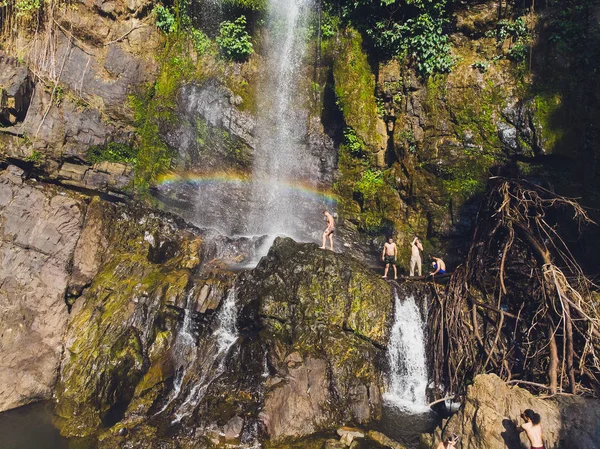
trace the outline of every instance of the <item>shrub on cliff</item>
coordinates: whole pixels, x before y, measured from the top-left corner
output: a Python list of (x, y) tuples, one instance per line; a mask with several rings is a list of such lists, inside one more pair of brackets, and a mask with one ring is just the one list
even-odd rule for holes
[(236, 61), (245, 61), (253, 52), (253, 47), (250, 36), (246, 30), (246, 17), (242, 15), (233, 22), (229, 21), (225, 21), (221, 23), (219, 33), (216, 39), (220, 52), (225, 58)]

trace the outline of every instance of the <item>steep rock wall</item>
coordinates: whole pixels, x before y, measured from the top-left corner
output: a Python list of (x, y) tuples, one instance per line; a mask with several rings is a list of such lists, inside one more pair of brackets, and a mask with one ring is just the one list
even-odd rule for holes
[(50, 399), (58, 371), (58, 362), (62, 353), (62, 341), (68, 317), (67, 305), (65, 300), (75, 248), (80, 236), (85, 210), (85, 201), (47, 186), (25, 183), (21, 179), (22, 171), (15, 167), (10, 167), (0, 175), (0, 333), (0, 345), (3, 355), (0, 365), (0, 410), (6, 410), (37, 400)]

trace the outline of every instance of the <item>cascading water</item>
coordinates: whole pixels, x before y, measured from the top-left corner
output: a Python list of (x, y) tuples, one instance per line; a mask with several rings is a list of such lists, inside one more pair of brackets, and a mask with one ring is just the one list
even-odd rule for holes
[(193, 321), (192, 317), (195, 304), (193, 299), (195, 290), (191, 289), (187, 296), (187, 303), (184, 312), (184, 318), (176, 338), (173, 352), (175, 361), (178, 366), (173, 384), (173, 388), (169, 395), (167, 401), (157, 414), (159, 414), (166, 410), (173, 401), (178, 398), (187, 370), (191, 364), (196, 354), (196, 339), (193, 332)]
[(300, 239), (307, 239), (306, 224), (318, 216), (324, 204), (302, 196), (300, 190), (290, 186), (301, 184), (308, 189), (316, 189), (320, 171), (320, 158), (311, 152), (307, 140), (309, 115), (307, 109), (301, 105), (307, 98), (300, 85), (302, 77), (302, 63), (306, 48), (307, 21), (313, 0), (269, 0), (269, 26), (266, 75), (261, 83), (262, 103), (259, 109), (257, 147), (254, 158), (251, 208), (249, 221), (251, 231), (272, 235), (283, 234)]
[(419, 308), (413, 295), (402, 298), (398, 292), (394, 290), (395, 304), (395, 318), (391, 332), (388, 350), (388, 359), (390, 367), (388, 390), (384, 396), (386, 402), (411, 412), (422, 412), (428, 410), (426, 393), (427, 383), (427, 375), (425, 345), (424, 325)]
[(188, 296), (188, 304), (184, 313), (184, 318), (175, 343), (174, 350), (175, 362), (179, 365), (174, 381), (173, 388), (168, 397), (165, 404), (159, 411), (157, 415), (166, 411), (173, 404), (181, 403), (175, 407), (174, 418), (173, 422), (179, 422), (184, 418), (190, 415), (203, 398), (209, 386), (223, 374), (226, 360), (229, 350), (237, 340), (238, 335), (236, 323), (237, 313), (236, 300), (237, 296), (235, 288), (232, 288), (223, 303), (213, 322), (213, 330), (211, 334), (200, 340), (200, 346), (197, 345), (194, 333), (192, 316), (194, 303), (193, 298), (193, 290)]
[(190, 415), (203, 398), (209, 386), (223, 374), (226, 360), (229, 350), (237, 340), (238, 334), (236, 323), (237, 315), (236, 299), (237, 297), (235, 288), (232, 288), (217, 315), (215, 319), (215, 328), (210, 337), (204, 339), (201, 345), (196, 349), (196, 357), (193, 372), (198, 375), (183, 402), (177, 407), (174, 422), (179, 422), (184, 418)]

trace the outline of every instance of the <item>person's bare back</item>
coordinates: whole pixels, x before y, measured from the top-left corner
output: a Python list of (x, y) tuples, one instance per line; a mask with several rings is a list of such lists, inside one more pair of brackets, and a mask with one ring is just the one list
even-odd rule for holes
[(542, 428), (541, 424), (534, 424), (531, 422), (526, 422), (520, 427), (526, 432), (527, 436), (530, 441), (532, 449), (538, 449), (544, 447), (543, 438)]
[(528, 409), (521, 413), (521, 417), (525, 422), (517, 429), (520, 431), (525, 431), (529, 440), (531, 445), (531, 449), (545, 449), (543, 441), (543, 435), (541, 422), (541, 418), (539, 414), (530, 409)]

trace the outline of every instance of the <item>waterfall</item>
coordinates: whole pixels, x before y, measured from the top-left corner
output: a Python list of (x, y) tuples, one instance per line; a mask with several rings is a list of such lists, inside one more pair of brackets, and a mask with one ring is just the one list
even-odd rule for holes
[[(176, 339), (173, 351), (175, 362), (178, 366), (173, 383), (173, 387), (165, 403), (156, 414), (160, 414), (167, 410), (172, 404), (181, 399), (181, 404), (175, 407), (174, 422), (178, 422), (191, 414), (203, 398), (209, 386), (223, 374), (226, 360), (229, 350), (237, 340), (238, 335), (236, 323), (237, 315), (236, 296), (236, 289), (232, 288), (223, 303), (213, 322), (214, 330), (197, 344), (192, 316), (195, 303), (193, 299), (193, 289), (188, 296), (188, 303), (184, 312), (184, 319)], [(181, 394), (187, 390), (187, 394)]]
[(194, 296), (195, 289), (191, 289), (187, 296), (187, 303), (184, 312), (184, 317), (183, 322), (178, 332), (175, 342), (173, 351), (174, 359), (177, 368), (173, 384), (173, 388), (165, 404), (156, 414), (160, 414), (166, 410), (172, 402), (179, 397), (185, 376), (190, 365), (191, 365), (196, 353), (196, 339), (193, 333), (193, 310), (195, 305)]
[(412, 412), (428, 411), (426, 394), (427, 380), (427, 375), (425, 345), (424, 325), (419, 308), (413, 295), (401, 298), (397, 291), (394, 291), (395, 305), (395, 316), (388, 348), (388, 358), (390, 369), (388, 390), (383, 397), (388, 403)]
[(305, 105), (307, 92), (301, 88), (302, 70), (307, 40), (307, 21), (313, 0), (269, 0), (269, 29), (266, 58), (266, 72), (260, 87), (262, 103), (259, 110), (257, 145), (253, 168), (253, 181), (250, 217), (250, 229), (271, 235), (284, 234), (299, 239), (306, 238), (305, 225), (316, 216), (322, 221), (321, 210), (324, 204), (301, 195), (298, 185), (303, 185), (305, 189), (317, 188), (320, 161), (319, 156), (311, 153), (307, 139), (309, 114)]
[(177, 409), (173, 422), (175, 423), (190, 415), (203, 398), (209, 386), (224, 373), (226, 360), (229, 350), (237, 340), (238, 334), (236, 323), (237, 315), (236, 301), (237, 297), (235, 288), (232, 288), (215, 318), (215, 328), (211, 335), (203, 339), (196, 351), (196, 356), (193, 373), (198, 375), (193, 379), (193, 385), (182, 403)]

